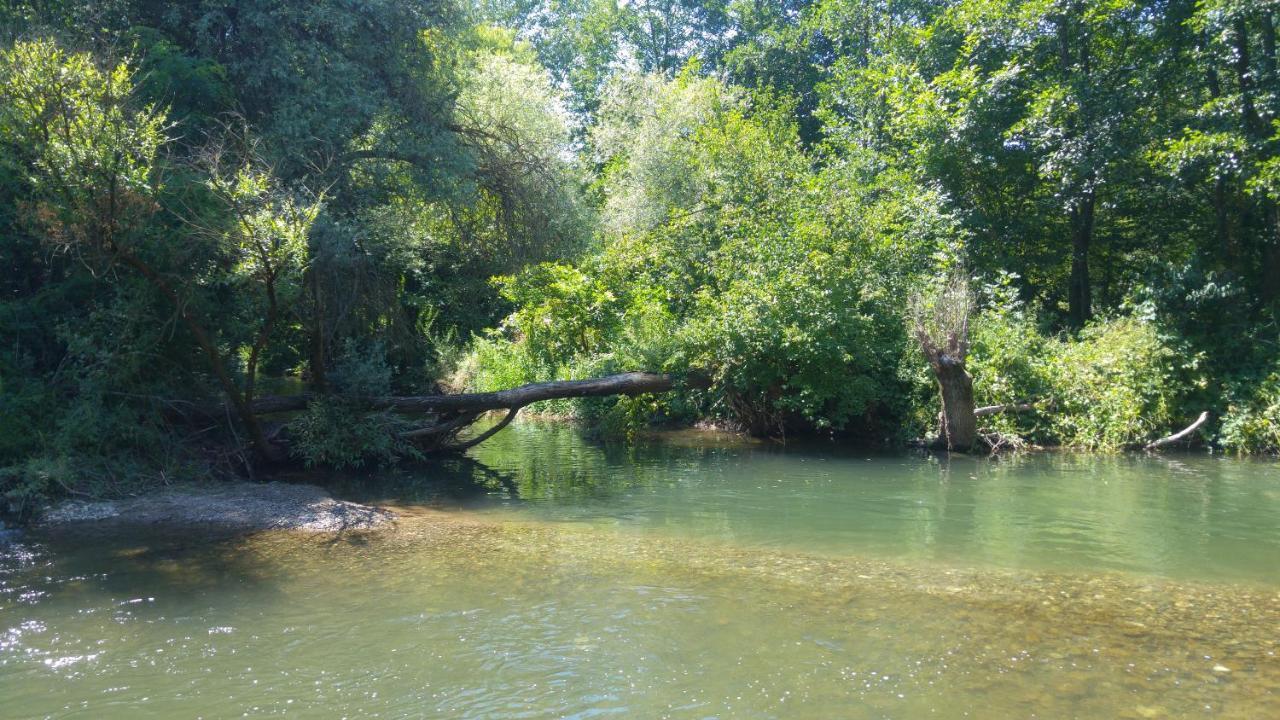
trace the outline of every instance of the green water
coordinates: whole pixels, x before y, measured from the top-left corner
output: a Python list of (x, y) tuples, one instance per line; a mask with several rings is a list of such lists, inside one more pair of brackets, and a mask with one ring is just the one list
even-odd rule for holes
[(563, 425), (518, 424), (461, 460), (417, 473), (344, 480), (345, 494), (397, 503), (405, 514), (392, 532), (311, 539), (279, 534), (224, 538), (146, 533), (28, 538), (0, 550), (0, 717), (110, 717), (775, 718), (1280, 718), (1280, 466), (1269, 462), (1185, 456), (1160, 458), (1039, 455), (996, 461), (857, 454), (831, 446), (775, 448), (687, 433), (630, 447), (591, 444)]

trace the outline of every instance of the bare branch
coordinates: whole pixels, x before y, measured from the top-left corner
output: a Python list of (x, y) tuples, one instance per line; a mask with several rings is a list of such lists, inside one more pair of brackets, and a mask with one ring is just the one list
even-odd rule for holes
[(1151, 450), (1175, 443), (1191, 435), (1203, 425), (1209, 419), (1210, 413), (1207, 411), (1203, 411), (1196, 420), (1187, 427), (1178, 432), (1147, 444), (1144, 449)]

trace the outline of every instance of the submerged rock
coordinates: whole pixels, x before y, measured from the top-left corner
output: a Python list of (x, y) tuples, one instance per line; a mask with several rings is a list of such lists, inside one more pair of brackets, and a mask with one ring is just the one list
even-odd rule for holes
[(227, 484), (178, 487), (142, 497), (111, 501), (67, 501), (52, 508), (40, 518), (39, 525), (48, 528), (68, 528), (94, 524), (166, 526), (172, 528), (201, 527), (243, 531), (287, 530), (317, 533), (375, 529), (389, 523), (396, 517), (388, 510), (335, 499), (318, 486), (275, 482), (263, 484), (242, 482)]

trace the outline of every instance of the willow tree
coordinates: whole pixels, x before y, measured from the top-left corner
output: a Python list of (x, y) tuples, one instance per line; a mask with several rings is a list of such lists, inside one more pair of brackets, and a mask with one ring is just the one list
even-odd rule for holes
[(939, 442), (949, 450), (966, 452), (974, 448), (978, 442), (977, 421), (972, 378), (966, 367), (969, 344), (969, 322), (973, 307), (973, 301), (966, 276), (955, 274), (943, 285), (931, 293), (916, 296), (912, 302), (914, 333), (938, 383), (941, 405)]

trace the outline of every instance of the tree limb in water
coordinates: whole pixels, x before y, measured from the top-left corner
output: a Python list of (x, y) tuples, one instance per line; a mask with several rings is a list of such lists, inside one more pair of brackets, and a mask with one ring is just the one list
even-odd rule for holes
[(401, 433), (400, 438), (408, 440), (413, 440), (445, 434), (465, 427), (475, 422), (482, 413), (464, 413), (448, 420)]
[(507, 426), (515, 417), (521, 408), (514, 407), (510, 409), (502, 420), (476, 437), (470, 439), (453, 445), (448, 445), (438, 448), (439, 450), (456, 452), (465, 450), (479, 444), (492, 436)]
[[(709, 378), (697, 374), (682, 378), (665, 374), (642, 372), (629, 372), (591, 379), (534, 383), (494, 392), (358, 398), (348, 397), (342, 398), (368, 410), (390, 410), (408, 414), (435, 416), (424, 425), (399, 434), (400, 439), (412, 441), (424, 450), (443, 451), (465, 450), (486, 440), (508, 425), (522, 408), (537, 402), (558, 399), (661, 393), (681, 388), (705, 388), (710, 386)], [(252, 415), (304, 411), (311, 403), (327, 396), (308, 393), (289, 396), (266, 396), (252, 400)], [(458, 433), (476, 422), (487, 412), (501, 409), (507, 412), (503, 420), (474, 438), (451, 443)], [(223, 413), (224, 405), (194, 409), (186, 416), (215, 415)]]
[[(377, 397), (357, 399), (360, 403), (372, 410), (392, 410), (411, 413), (442, 412), (478, 412), (519, 408), (544, 400), (667, 392), (679, 387), (704, 388), (709, 386), (709, 381), (699, 376), (691, 376), (682, 380), (671, 375), (645, 372), (629, 372), (591, 379), (534, 383), (496, 392)], [(287, 396), (267, 396), (253, 400), (252, 410), (256, 415), (304, 410), (317, 396), (310, 394)]]
[(1201, 427), (1209, 418), (1210, 412), (1204, 411), (1200, 415), (1191, 425), (1178, 432), (1147, 444), (1144, 449), (1150, 450), (1155, 449), (1171, 444), (1175, 443), (1189, 436)]

